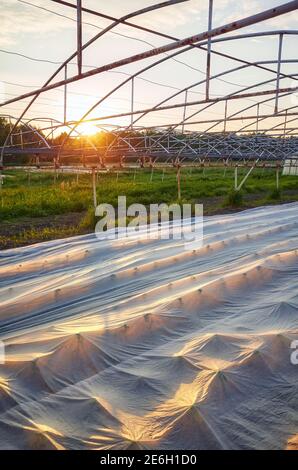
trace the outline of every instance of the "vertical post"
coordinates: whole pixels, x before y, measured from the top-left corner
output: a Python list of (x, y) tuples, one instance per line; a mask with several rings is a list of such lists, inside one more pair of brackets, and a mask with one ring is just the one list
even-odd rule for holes
[(24, 149), (23, 134), (23, 128), (21, 124), (20, 131), (20, 135), (21, 145), (21, 149)]
[(150, 183), (151, 183), (153, 179), (153, 174), (154, 168), (152, 165), (150, 179)]
[(188, 94), (188, 90), (186, 90), (185, 93), (185, 102), (183, 114), (182, 130), (182, 134), (184, 134), (185, 121), (186, 115), (186, 110), (187, 100)]
[(178, 200), (181, 200), (181, 176), (180, 171), (181, 173), (181, 168), (179, 164), (178, 163), (177, 172), (177, 184), (178, 196)]
[(94, 207), (96, 210), (97, 205), (97, 201), (96, 186), (96, 178), (95, 167), (92, 167), (92, 180), (93, 196), (93, 201)]
[(259, 102), (257, 105), (257, 114), (256, 129), (256, 133), (258, 133), (259, 127)]
[(132, 77), (131, 82), (131, 129), (133, 129), (133, 125), (134, 117), (133, 113), (134, 111), (134, 77)]
[(234, 188), (236, 192), (238, 188), (238, 165), (236, 164), (235, 168), (234, 183)]
[(10, 145), (13, 146), (13, 136), (11, 132), (12, 130), (12, 124), (10, 116), (9, 118), (9, 125), (10, 141)]
[(77, 0), (77, 56), (78, 74), (81, 75), (82, 71), (82, 5), (82, 1), (81, 0)]
[(51, 133), (50, 136), (51, 134), (52, 146), (53, 144), (54, 134), (53, 121), (54, 120), (49, 121), (51, 122)]
[(2, 168), (0, 171), (0, 186), (1, 202), (1, 206), (3, 209), (3, 193), (2, 189), (3, 179)]
[(224, 125), (224, 133), (226, 133), (226, 128), (227, 120), (226, 122), (227, 118), (227, 112), (228, 100), (225, 100), (225, 110)]
[(285, 115), (284, 127), (283, 132), (283, 141), (285, 142), (286, 135), (287, 121), (287, 116), (288, 118), (287, 114), (288, 110), (286, 108)]
[[(64, 124), (66, 123), (67, 117), (67, 86), (65, 83), (64, 88)], [(67, 80), (67, 65), (65, 65), (64, 70), (65, 80)]]
[(276, 171), (276, 189), (279, 190), (279, 167), (277, 164)]
[(84, 169), (86, 166), (85, 162), (84, 145), (84, 141), (82, 136), (80, 133), (80, 143), (81, 159)]
[[(207, 54), (206, 75), (206, 100), (210, 99), (209, 98), (209, 91), (210, 75), (211, 55), (211, 40), (209, 37), (208, 39)], [(208, 31), (209, 33), (212, 28), (212, 22), (213, 4), (213, 0), (209, 0), (208, 24)]]
[(280, 80), (281, 61), (282, 53), (283, 35), (284, 34), (280, 34), (279, 36), (279, 40), (278, 59), (277, 75), (276, 86), (276, 92), (275, 103), (274, 114), (277, 114), (278, 112), (278, 104), (279, 92), (278, 92)]

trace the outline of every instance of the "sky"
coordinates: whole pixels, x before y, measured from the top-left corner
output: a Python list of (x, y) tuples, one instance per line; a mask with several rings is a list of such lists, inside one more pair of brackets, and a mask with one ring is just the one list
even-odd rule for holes
[[(58, 4), (50, 0), (0, 0), (1, 13), (0, 46), (1, 73), (0, 80), (0, 99), (3, 101), (41, 86), (65, 59), (76, 50), (76, 10)], [(150, 108), (180, 90), (205, 78), (206, 56), (205, 51), (192, 50), (151, 69), (134, 81), (134, 109)], [(106, 34), (83, 52), (83, 71), (165, 44), (172, 41), (122, 25)], [(208, 19), (208, 0), (190, 0), (183, 3), (170, 6), (157, 11), (144, 14), (132, 19), (132, 23), (151, 28), (180, 39), (206, 30)], [(92, 105), (133, 73), (154, 62), (156, 58), (151, 58), (69, 85), (68, 94), (67, 120), (79, 120)], [(247, 39), (242, 39), (214, 44), (213, 50), (252, 62), (276, 60), (278, 51), (278, 36), (273, 35)], [(245, 2), (226, 0), (214, 0), (213, 26), (217, 27), (281, 4), (284, 0), (252, 0)], [(210, 96), (214, 98), (243, 90), (258, 82), (269, 80), (275, 77), (274, 73), (248, 67), (211, 81)], [(48, 117), (63, 122), (63, 88), (42, 94), (25, 116), (31, 119)], [(110, 0), (105, 2), (97, 0), (83, 0), (83, 6), (117, 18), (128, 13), (156, 3), (145, 0)], [(131, 108), (131, 83), (121, 88), (92, 112), (88, 117), (102, 117), (117, 113), (129, 112)], [(229, 34), (234, 35), (253, 32), (297, 29), (297, 11)], [(183, 116), (183, 108), (147, 114), (137, 125), (161, 126), (165, 124), (179, 122)], [(224, 103), (220, 102), (204, 110), (202, 105), (188, 106), (186, 116), (198, 112), (192, 120), (199, 121), (221, 118), (224, 112)], [(111, 21), (88, 14), (83, 14), (83, 42), (87, 41), (108, 25)], [(237, 61), (212, 55), (211, 66), (211, 76), (241, 65)], [(253, 106), (239, 115), (255, 115), (257, 98), (229, 102), (228, 115), (238, 112), (245, 107)], [(283, 42), (283, 59), (297, 59), (297, 35), (285, 35)], [(28, 99), (1, 108), (1, 114), (8, 114), (17, 117), (24, 108)], [(206, 86), (202, 83), (188, 93), (188, 101), (203, 100)], [(100, 125), (109, 124), (125, 126), (130, 124), (130, 117), (99, 120)], [(280, 98), (280, 110), (297, 104), (295, 96)], [(281, 71), (288, 74), (297, 73), (296, 63), (283, 63)], [(259, 114), (272, 113), (273, 100), (259, 106)], [(186, 125), (186, 130), (206, 130), (211, 124)], [(250, 122), (254, 125), (252, 121), (228, 123), (230, 130), (238, 129)], [(295, 81), (289, 77), (281, 81), (281, 87), (295, 86)], [(184, 102), (184, 92), (168, 102), (168, 104)], [(75, 62), (67, 68), (69, 76), (76, 75), (77, 67)], [(257, 89), (262, 90), (275, 88), (275, 82), (271, 81)], [(273, 126), (283, 118), (274, 118), (263, 122)], [(86, 123), (85, 132), (94, 132), (98, 128)], [(223, 130), (220, 124), (212, 130)], [(63, 79), (63, 74), (59, 74), (55, 80)], [(267, 66), (276, 71), (276, 64)]]

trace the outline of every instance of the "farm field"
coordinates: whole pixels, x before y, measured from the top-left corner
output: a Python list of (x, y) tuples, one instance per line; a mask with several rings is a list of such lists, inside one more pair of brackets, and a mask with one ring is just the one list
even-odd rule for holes
[[(20, 170), (6, 170), (0, 197), (0, 248), (2, 249), (31, 244), (37, 242), (92, 232), (95, 226), (91, 174), (72, 174), (60, 173), (55, 182), (53, 172), (27, 172)], [(288, 176), (280, 176), (280, 190), (276, 191), (276, 170), (256, 168), (248, 179), (238, 195), (234, 195), (234, 170), (219, 168), (208, 167), (204, 169), (198, 168), (181, 168), (181, 203), (204, 203), (204, 215), (212, 215), (233, 212), (264, 205), (291, 202), (298, 200), (298, 181), (296, 177)], [(111, 204), (116, 208), (118, 195), (127, 196), (127, 205), (137, 202), (148, 206), (152, 203), (178, 203), (176, 170), (169, 168), (164, 171), (156, 168), (153, 173), (148, 169), (127, 169), (121, 172), (99, 173), (97, 177), (97, 204), (104, 202)], [(238, 168), (238, 177), (239, 183), (247, 171), (247, 168)]]

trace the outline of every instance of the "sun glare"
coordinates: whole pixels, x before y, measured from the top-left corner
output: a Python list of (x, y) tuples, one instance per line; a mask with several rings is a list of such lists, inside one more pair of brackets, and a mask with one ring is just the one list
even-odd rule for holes
[(83, 135), (88, 136), (93, 135), (99, 132), (99, 130), (96, 126), (91, 123), (85, 122), (87, 123), (83, 123), (78, 126), (78, 131)]

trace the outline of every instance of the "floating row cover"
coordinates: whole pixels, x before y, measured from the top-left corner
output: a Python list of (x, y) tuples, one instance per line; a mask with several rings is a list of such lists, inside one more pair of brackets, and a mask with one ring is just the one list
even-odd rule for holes
[(283, 171), (282, 175), (287, 175), (298, 176), (298, 155), (296, 158), (296, 156), (293, 158), (286, 159), (284, 164)]

